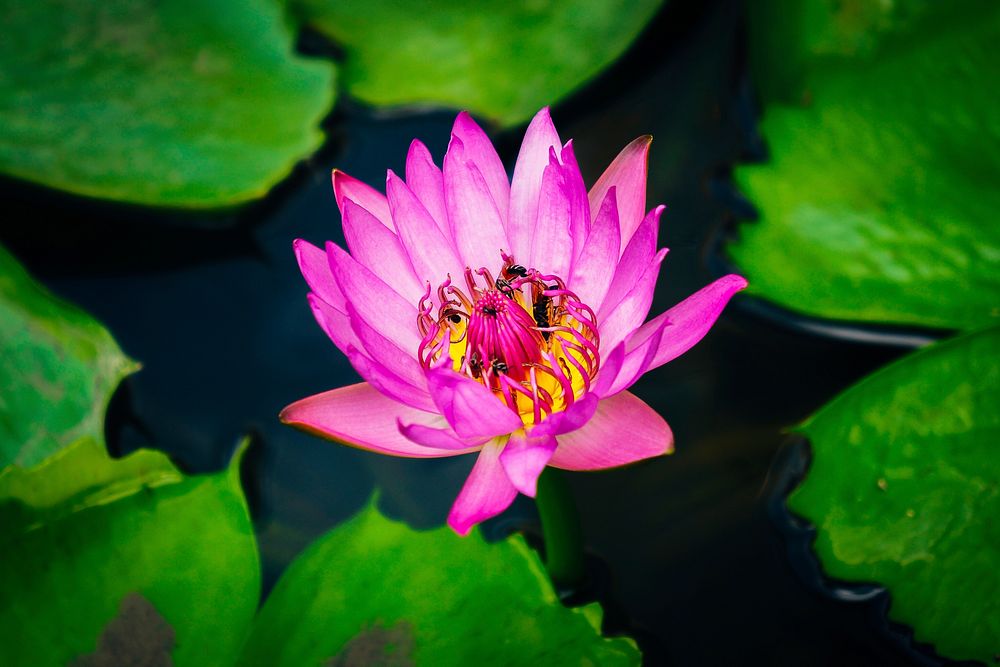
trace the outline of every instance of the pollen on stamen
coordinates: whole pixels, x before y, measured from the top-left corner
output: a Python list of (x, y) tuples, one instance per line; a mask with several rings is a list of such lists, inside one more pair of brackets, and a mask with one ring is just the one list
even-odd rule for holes
[(419, 303), (418, 328), (422, 337), (418, 352), (419, 361), (428, 368), (450, 361), (452, 369), (485, 384), (527, 423), (536, 423), (548, 415), (566, 408), (588, 389), (600, 366), (597, 320), (593, 310), (579, 300), (559, 276), (542, 274), (536, 270), (516, 264), (511, 256), (502, 253), (503, 263), (497, 279), (484, 267), (474, 271), (465, 269), (465, 291), (453, 285), (450, 277), (436, 289), (437, 307), (432, 302), (430, 284)]

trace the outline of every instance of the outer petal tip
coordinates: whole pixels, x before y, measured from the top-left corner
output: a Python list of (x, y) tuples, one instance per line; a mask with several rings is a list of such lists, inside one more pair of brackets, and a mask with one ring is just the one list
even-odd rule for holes
[(292, 243), (294, 253), (297, 259), (301, 262), (301, 255), (304, 250), (304, 246), (309, 245), (313, 245), (306, 240), (301, 238), (295, 238)]
[(331, 441), (381, 454), (411, 458), (434, 458), (451, 456), (475, 449), (440, 448), (421, 445), (406, 438), (398, 429), (397, 419), (436, 427), (441, 420), (439, 415), (412, 408), (380, 393), (368, 383), (359, 383), (303, 398), (285, 408), (279, 416), (283, 423)]
[(646, 370), (651, 370), (678, 357), (696, 344), (705, 336), (721, 314), (733, 295), (747, 287), (748, 283), (741, 275), (730, 274), (718, 279), (642, 326), (635, 335), (640, 343), (655, 329), (664, 325), (664, 320), (669, 323), (669, 333), (662, 337), (653, 360)]
[(475, 132), (480, 132), (482, 131), (480, 127), (475, 121), (467, 110), (463, 110), (457, 115), (452, 128), (452, 135), (460, 134), (464, 131)]
[(447, 522), (450, 527), (461, 537), (467, 537), (475, 523), (471, 521), (465, 520), (449, 515)]
[[(414, 159), (425, 159), (430, 162), (434, 162), (429, 150), (423, 142), (419, 138), (414, 138), (410, 144), (407, 153), (407, 167)], [(409, 177), (409, 172), (406, 173)]]
[(452, 507), (447, 520), (448, 525), (459, 535), (467, 535), (473, 525), (499, 514), (509, 507), (517, 495), (517, 491), (508, 478), (498, 458), (503, 445), (496, 440), (483, 447), (470, 474)]
[(530, 135), (540, 133), (553, 139), (552, 146), (561, 146), (562, 142), (558, 140), (558, 135), (553, 122), (551, 114), (551, 110), (549, 106), (545, 106), (538, 111), (529, 123), (528, 128), (525, 134), (525, 140), (530, 139)]
[(331, 181), (335, 196), (335, 199), (339, 208), (343, 195), (342, 189), (344, 182), (353, 178), (338, 168), (334, 168), (331, 172)]
[(278, 416), (281, 423), (322, 438), (329, 440), (334, 438), (322, 428), (315, 424), (313, 419), (310, 418), (311, 408), (311, 402), (316, 399), (312, 396), (291, 403), (282, 409)]

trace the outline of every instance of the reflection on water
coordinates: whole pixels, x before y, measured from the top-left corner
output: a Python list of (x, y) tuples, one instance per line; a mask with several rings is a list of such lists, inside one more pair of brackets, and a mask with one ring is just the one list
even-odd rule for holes
[[(259, 533), (268, 585), (310, 540), (359, 509), (377, 485), (385, 512), (421, 527), (441, 524), (472, 463), (471, 459), (397, 460), (329, 444), (279, 425), (275, 415), (291, 400), (357, 380), (354, 372), (313, 321), (290, 247), (293, 238), (344, 243), (328, 176), (333, 165), (378, 186), (387, 167), (401, 173), (409, 141), (420, 136), (439, 159), (446, 146), (454, 113), (406, 114), (385, 117), (345, 105), (328, 121), (331, 143), (266, 201), (242, 211), (203, 217), (103, 206), (7, 182), (3, 192), (18, 220), (9, 219), (1, 239), (52, 289), (86, 308), (107, 325), (126, 351), (145, 365), (115, 398), (108, 440), (118, 454), (150, 443), (169, 452), (190, 471), (220, 470), (242, 433), (257, 437), (244, 471)], [(676, 455), (619, 470), (571, 476), (590, 549), (607, 564), (607, 601), (621, 610), (610, 622), (638, 630), (649, 664), (883, 665), (924, 663), (883, 631), (879, 603), (845, 604), (822, 593), (797, 559), (789, 560), (782, 532), (769, 518), (769, 471), (787, 429), (840, 390), (905, 350), (805, 336), (741, 310), (739, 297), (707, 339), (684, 357), (644, 377), (633, 389), (671, 422), (677, 441)], [(667, 203), (660, 243), (672, 248), (661, 273), (653, 313), (672, 305), (712, 279), (704, 258), (708, 241), (731, 213), (709, 187), (735, 159), (761, 150), (752, 125), (742, 54), (744, 31), (740, 2), (725, 0), (711, 5), (672, 3), (622, 62), (552, 113), (564, 139), (572, 137), (588, 183), (635, 135), (655, 135), (650, 164), (650, 204)], [(497, 137), (503, 159), (512, 166), (523, 127)], [(532, 504), (522, 498), (500, 524), (534, 522)]]

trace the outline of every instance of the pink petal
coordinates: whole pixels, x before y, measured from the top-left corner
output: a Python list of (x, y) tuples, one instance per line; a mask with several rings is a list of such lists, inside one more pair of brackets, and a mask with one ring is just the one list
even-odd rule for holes
[(463, 273), (464, 264), (460, 260), (450, 239), (445, 237), (430, 214), (404, 182), (390, 170), (387, 179), (387, 190), (391, 211), (403, 246), (409, 257), (415, 273), (421, 282), (430, 282), (434, 288), (441, 283), (450, 275), (457, 280)]
[(644, 459), (673, 452), (673, 436), (667, 424), (655, 411), (634, 395), (626, 391), (602, 400), (594, 417), (581, 429), (558, 436), (559, 445), (548, 465), (567, 470), (595, 470), (620, 466)]
[(402, 404), (427, 412), (436, 412), (436, 408), (427, 391), (416, 388), (384, 365), (352, 348), (345, 352), (351, 364), (362, 378), (371, 386), (381, 393)]
[(556, 440), (553, 436), (535, 437), (527, 437), (521, 431), (512, 434), (499, 457), (504, 470), (509, 480), (518, 491), (530, 497), (535, 497), (537, 488), (537, 479), (551, 458), (557, 446)]
[(389, 229), (395, 231), (389, 211), (389, 207), (385, 196), (363, 182), (335, 169), (332, 175), (334, 193), (339, 208), (343, 216), (344, 208), (344, 201), (348, 199), (353, 201), (373, 215)]
[(409, 260), (400, 243), (398, 237), (369, 212), (349, 199), (345, 199), (342, 217), (344, 234), (351, 254), (357, 261), (371, 269), (374, 274), (390, 285), (406, 299), (417, 302), (424, 293), (424, 287), (416, 278)]
[(553, 414), (546, 419), (540, 424), (531, 429), (530, 437), (554, 436), (580, 428), (592, 418), (598, 406), (599, 398), (596, 393), (590, 392), (578, 399), (567, 409)]
[(485, 386), (448, 368), (440, 367), (427, 370), (428, 385), (431, 395), (439, 409), (458, 436), (464, 439), (505, 435), (522, 427), (522, 422), (519, 416), (505, 405)]
[(648, 314), (652, 301), (660, 266), (667, 252), (666, 248), (662, 249), (656, 255), (630, 291), (604, 319), (599, 321), (601, 351), (611, 350), (642, 324)]
[(572, 139), (562, 149), (560, 156), (560, 161), (563, 166), (563, 186), (570, 204), (570, 230), (572, 238), (573, 254), (573, 262), (582, 253), (591, 229), (591, 217), (587, 191), (574, 153)]
[(326, 303), (342, 312), (346, 312), (344, 295), (335, 280), (330, 268), (326, 253), (322, 250), (302, 239), (296, 239), (293, 243), (293, 248), (302, 274), (311, 290)]
[(641, 340), (636, 339), (634, 335), (626, 339), (624, 346), (625, 353), (622, 359), (621, 365), (613, 380), (609, 383), (601, 383), (600, 390), (594, 389), (602, 397), (607, 397), (618, 393), (628, 388), (638, 380), (651, 366), (663, 336), (668, 320), (663, 320), (660, 327), (653, 330), (649, 336)]
[(626, 245), (645, 214), (646, 189), (648, 154), (653, 137), (647, 135), (637, 138), (625, 147), (609, 166), (591, 189), (589, 197), (592, 214), (596, 211), (610, 189), (616, 186), (618, 194), (618, 206), (622, 245)]
[(438, 427), (421, 424), (410, 424), (399, 420), (397, 425), (401, 433), (416, 444), (439, 449), (453, 450), (456, 454), (476, 451), (492, 438), (467, 440), (460, 439), (447, 424), (443, 417), (439, 417), (440, 423)]
[(348, 313), (354, 332), (366, 356), (374, 360), (387, 369), (392, 369), (393, 375), (397, 376), (416, 390), (426, 394), (428, 390), (424, 369), (416, 358), (415, 350), (403, 349), (376, 329), (366, 324), (362, 316), (353, 304), (347, 303)]
[(450, 235), (450, 228), (445, 201), (443, 175), (441, 169), (435, 164), (429, 151), (423, 143), (415, 139), (411, 144), (407, 157), (405, 173), (407, 185), (420, 201), (435, 220), (443, 234)]
[(320, 326), (340, 351), (346, 353), (349, 348), (353, 348), (364, 351), (364, 346), (353, 330), (349, 316), (345, 313), (332, 307), (314, 293), (310, 293), (307, 298), (315, 318)]
[(537, 213), (539, 196), (543, 172), (549, 163), (550, 150), (560, 148), (561, 142), (551, 119), (548, 107), (539, 111), (528, 126), (514, 169), (511, 186), (510, 205), (507, 230), (514, 258), (523, 262), (531, 250), (531, 241)]
[(601, 362), (600, 369), (596, 378), (596, 382), (592, 386), (592, 392), (599, 397), (608, 395), (608, 390), (612, 385), (616, 379), (624, 362), (625, 350), (625, 343), (622, 342), (613, 348), (611, 352), (603, 355)]
[(467, 158), (463, 143), (457, 136), (453, 135), (444, 159), (444, 177), (446, 202), (457, 248), (464, 265), (475, 270), (484, 266), (493, 271), (502, 263), (501, 252), (510, 248), (500, 211), (491, 194), (487, 183), (474, 162)]
[(748, 282), (741, 276), (730, 274), (719, 279), (695, 293), (639, 328), (632, 336), (637, 346), (652, 335), (665, 321), (670, 324), (666, 329), (647, 370), (659, 367), (684, 353), (702, 339), (713, 325), (732, 296), (746, 287)]
[(659, 206), (650, 211), (629, 242), (619, 261), (613, 278), (603, 301), (598, 310), (599, 317), (606, 317), (633, 288), (648, 266), (656, 251), (659, 223), (660, 217), (665, 207)]
[(449, 514), (448, 523), (459, 535), (467, 535), (473, 525), (499, 514), (509, 507), (517, 495), (517, 491), (508, 478), (498, 458), (503, 445), (494, 440), (486, 444), (482, 449), (475, 465), (466, 481)]
[(472, 162), (483, 177), (493, 200), (505, 225), (507, 219), (510, 195), (510, 185), (506, 171), (501, 160), (488, 136), (467, 112), (463, 111), (457, 116), (451, 133), (458, 138), (464, 146), (466, 159)]
[(604, 300), (618, 264), (620, 237), (620, 232), (617, 214), (616, 190), (613, 186), (608, 192), (595, 219), (583, 249), (573, 265), (569, 286), (585, 303), (596, 309)]
[(416, 324), (417, 314), (416, 305), (407, 301), (368, 269), (356, 261), (340, 247), (328, 241), (327, 254), (333, 274), (342, 291), (353, 306), (364, 324), (380, 332), (402, 349), (418, 350), (420, 339)]
[(397, 419), (419, 424), (437, 424), (440, 416), (402, 405), (380, 393), (365, 382), (307, 397), (286, 407), (279, 416), (281, 421), (322, 437), (378, 453), (413, 458), (428, 458), (450, 456), (456, 453), (450, 450), (436, 449), (415, 444), (403, 436), (397, 428)]
[(561, 167), (553, 153), (549, 166), (543, 171), (541, 188), (538, 201), (538, 209), (528, 266), (539, 269), (542, 273), (549, 273), (561, 276), (569, 275), (572, 260), (571, 221), (571, 207)]

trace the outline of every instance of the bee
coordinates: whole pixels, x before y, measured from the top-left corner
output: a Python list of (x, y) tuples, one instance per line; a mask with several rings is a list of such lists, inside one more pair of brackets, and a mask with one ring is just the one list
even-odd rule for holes
[(469, 357), (468, 362), (468, 367), (472, 373), (473, 377), (478, 378), (480, 377), (482, 370), (482, 362), (477, 354), (474, 353)]
[(519, 277), (523, 277), (527, 275), (527, 269), (521, 265), (513, 264), (502, 268), (500, 277), (495, 280), (495, 288), (509, 298), (513, 298), (513, 288), (510, 282)]
[[(549, 311), (551, 303), (551, 298), (541, 293), (534, 304), (532, 312), (536, 325), (540, 328), (546, 328), (550, 326), (550, 322)], [(543, 330), (542, 335), (547, 342), (551, 333)]]
[(517, 277), (523, 277), (527, 275), (527, 268), (517, 264), (513, 264), (503, 268), (502, 273), (504, 278), (508, 280)]
[(509, 298), (512, 298), (512, 289), (511, 285), (509, 281), (501, 277), (495, 280), (495, 288)]
[(508, 365), (504, 362), (498, 359), (494, 359), (492, 363), (492, 369), (495, 374), (507, 373), (509, 369)]
[(446, 307), (441, 314), (438, 322), (442, 322), (446, 320), (454, 324), (460, 324), (462, 320), (462, 313), (451, 307)]

